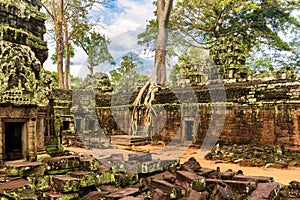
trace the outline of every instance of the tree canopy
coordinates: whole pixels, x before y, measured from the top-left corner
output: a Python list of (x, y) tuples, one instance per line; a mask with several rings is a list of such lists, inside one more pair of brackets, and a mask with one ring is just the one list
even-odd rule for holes
[[(201, 48), (208, 49), (216, 65), (231, 65), (240, 66), (245, 65), (246, 59), (254, 48), (264, 45), (269, 49), (277, 51), (290, 51), (295, 50), (289, 41), (281, 35), (290, 35), (300, 29), (300, 24), (296, 17), (293, 15), (293, 11), (299, 9), (300, 1), (270, 0), (260, 0), (256, 1), (252, 0), (179, 0), (174, 7), (171, 16), (169, 27), (171, 33), (170, 37), (169, 45), (173, 45), (171, 53), (179, 47), (188, 47), (195, 46)], [(149, 47), (153, 46), (156, 33), (157, 24), (157, 20), (150, 20), (145, 31), (139, 35), (139, 44), (145, 45)]]

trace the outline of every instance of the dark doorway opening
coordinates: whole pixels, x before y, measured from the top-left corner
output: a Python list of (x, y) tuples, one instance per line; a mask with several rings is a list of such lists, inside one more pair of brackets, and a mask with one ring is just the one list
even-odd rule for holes
[(185, 121), (185, 137), (187, 141), (193, 141), (194, 137), (193, 139), (193, 130), (194, 122), (192, 121)]
[(5, 125), (5, 160), (9, 161), (12, 160), (16, 160), (21, 159), (23, 158), (22, 151), (22, 132), (23, 124), (25, 123), (10, 122), (6, 122)]

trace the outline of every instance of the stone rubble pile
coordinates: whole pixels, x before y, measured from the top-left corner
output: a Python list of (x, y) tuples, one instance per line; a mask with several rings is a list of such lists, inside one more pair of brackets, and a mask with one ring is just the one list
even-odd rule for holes
[(285, 168), (289, 166), (296, 167), (300, 167), (300, 156), (299, 151), (292, 151), (282, 148), (284, 147), (279, 147), (268, 145), (249, 145), (251, 144), (245, 145), (236, 145), (238, 144), (230, 145), (221, 145), (217, 144), (205, 157), (206, 159), (211, 160), (218, 162), (238, 163), (241, 166), (249, 166), (262, 167), (260, 166), (279, 168)]
[(0, 194), (1, 199), (34, 199), (69, 200), (73, 199), (94, 200), (106, 199), (109, 200), (120, 199), (127, 200), (152, 199), (157, 200), (174, 199), (195, 200), (242, 199), (277, 199), (282, 198), (291, 199), (300, 197), (300, 182), (293, 181), (287, 186), (281, 184), (274, 181), (272, 177), (253, 176), (245, 176), (241, 170), (235, 172), (231, 170), (221, 172), (219, 168), (215, 169), (204, 168), (193, 158), (180, 165), (178, 160), (152, 160), (151, 154), (146, 153), (129, 154), (129, 159), (125, 161), (122, 154), (114, 154), (98, 159), (88, 155), (69, 155), (49, 158), (45, 158), (42, 162), (14, 162), (6, 163), (1, 175)]

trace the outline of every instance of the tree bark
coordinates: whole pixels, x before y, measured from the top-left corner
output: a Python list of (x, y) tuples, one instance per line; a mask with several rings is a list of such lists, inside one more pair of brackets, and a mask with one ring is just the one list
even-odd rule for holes
[(58, 86), (59, 88), (63, 88), (64, 87), (63, 74), (63, 56), (64, 52), (63, 29), (63, 23), (62, 25), (63, 19), (63, 0), (60, 0), (59, 11), (59, 16), (57, 20), (56, 30), (56, 34), (57, 52), (57, 64), (58, 82)]
[(72, 88), (71, 87), (70, 74), (70, 49), (69, 34), (68, 30), (67, 23), (64, 23), (65, 42), (65, 51), (66, 57), (65, 62), (66, 60), (65, 65), (64, 82), (64, 87), (68, 89)]
[(151, 82), (153, 82), (159, 84), (163, 86), (167, 84), (166, 65), (166, 51), (168, 36), (168, 24), (173, 2), (173, 0), (158, 0), (157, 3), (157, 10), (158, 30), (158, 34), (157, 38), (156, 43), (155, 57), (153, 75), (152, 73)]
[(94, 69), (93, 71), (94, 67), (95, 66), (88, 66), (88, 70), (89, 69), (91, 75), (95, 74), (94, 73)]

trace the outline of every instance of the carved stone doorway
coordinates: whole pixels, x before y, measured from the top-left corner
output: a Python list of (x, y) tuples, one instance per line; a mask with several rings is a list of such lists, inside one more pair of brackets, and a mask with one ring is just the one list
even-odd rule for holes
[(186, 141), (193, 141), (194, 139), (193, 131), (194, 129), (194, 121), (188, 121), (190, 120), (186, 121), (185, 120), (185, 125), (184, 130), (185, 128), (184, 133), (185, 131), (185, 137)]
[(24, 158), (23, 153), (22, 137), (24, 133), (22, 133), (24, 129), (24, 123), (22, 122), (5, 122), (5, 138), (4, 143), (5, 141), (4, 147), (5, 151), (5, 161), (17, 160), (22, 159)]

